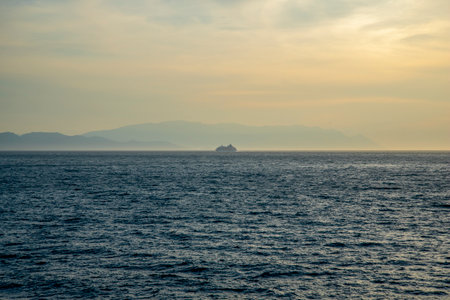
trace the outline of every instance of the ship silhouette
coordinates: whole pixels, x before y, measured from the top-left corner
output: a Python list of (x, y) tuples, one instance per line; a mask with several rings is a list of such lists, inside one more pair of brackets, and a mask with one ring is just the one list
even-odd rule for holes
[(236, 152), (237, 150), (233, 145), (229, 144), (228, 146), (224, 146), (222, 145), (215, 149), (217, 150), (214, 151), (219, 152)]

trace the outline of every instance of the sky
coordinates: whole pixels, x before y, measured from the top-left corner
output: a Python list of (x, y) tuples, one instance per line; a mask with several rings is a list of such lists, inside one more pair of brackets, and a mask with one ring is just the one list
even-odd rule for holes
[(206, 123), (237, 123), (251, 125), (306, 125), (339, 130), (349, 135), (362, 134), (388, 149), (450, 149), (450, 1), (446, 0), (129, 0), (82, 0), (78, 1), (42, 0), (1, 0), (0, 5), (0, 131), (11, 131), (19, 134), (34, 131), (56, 131), (68, 134), (80, 134), (94, 130), (109, 129), (132, 124), (178, 120), (196, 121)]

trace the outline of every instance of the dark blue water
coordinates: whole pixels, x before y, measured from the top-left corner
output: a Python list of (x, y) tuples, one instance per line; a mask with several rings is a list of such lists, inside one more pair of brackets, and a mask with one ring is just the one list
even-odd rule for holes
[(437, 299), (450, 297), (450, 153), (225, 153), (195, 152), (61, 152), (11, 153), (2, 152), (0, 159), (0, 298), (152, 298), (171, 299), (214, 298), (270, 299), (275, 298), (299, 299), (353, 298), (400, 299), (423, 298)]

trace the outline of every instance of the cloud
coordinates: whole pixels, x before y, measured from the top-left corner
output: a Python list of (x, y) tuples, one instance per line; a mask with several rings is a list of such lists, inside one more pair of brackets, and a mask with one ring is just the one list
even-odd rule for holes
[(340, 0), (314, 1), (300, 1), (290, 0), (282, 2), (282, 3), (279, 9), (280, 11), (279, 21), (278, 23), (285, 27), (294, 27), (308, 25), (313, 25), (319, 22), (328, 22), (347, 17), (360, 8), (373, 5), (370, 1)]

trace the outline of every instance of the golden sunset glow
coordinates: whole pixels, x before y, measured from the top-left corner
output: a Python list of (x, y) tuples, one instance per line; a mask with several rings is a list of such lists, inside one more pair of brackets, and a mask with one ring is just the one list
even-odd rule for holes
[(98, 1), (44, 1), (1, 1), (0, 9), (0, 132), (57, 131), (73, 134), (131, 124), (176, 120), (198, 121), (206, 123), (232, 122), (251, 125), (276, 125), (297, 124), (334, 129), (350, 134), (363, 134), (388, 149), (450, 149), (450, 0), (399, 0), (389, 1), (326, 0), (322, 1), (286, 0)]

